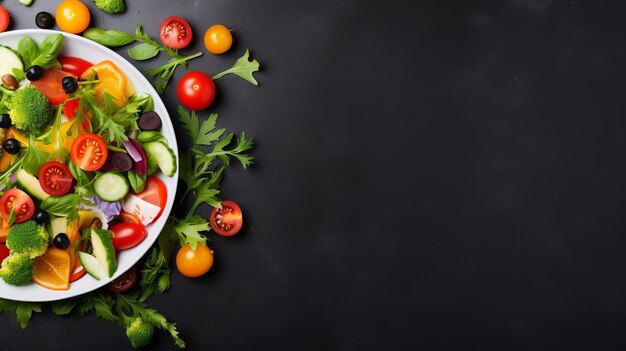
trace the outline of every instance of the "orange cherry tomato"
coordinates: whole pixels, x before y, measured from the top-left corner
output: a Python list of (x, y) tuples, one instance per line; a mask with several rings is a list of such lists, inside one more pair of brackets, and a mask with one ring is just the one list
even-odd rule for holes
[(214, 54), (220, 54), (224, 53), (228, 51), (232, 45), (233, 39), (231, 32), (223, 25), (218, 24), (210, 27), (206, 32), (204, 38), (204, 43), (208, 51)]
[(60, 29), (65, 32), (76, 34), (83, 32), (88, 26), (90, 22), (90, 14), (89, 10), (85, 4), (78, 0), (65, 0), (58, 5), (55, 16), (56, 22)]
[(208, 272), (212, 266), (214, 260), (212, 252), (207, 245), (205, 245), (198, 243), (195, 251), (191, 249), (190, 243), (183, 245), (176, 255), (176, 266), (180, 273), (188, 277), (198, 277)]

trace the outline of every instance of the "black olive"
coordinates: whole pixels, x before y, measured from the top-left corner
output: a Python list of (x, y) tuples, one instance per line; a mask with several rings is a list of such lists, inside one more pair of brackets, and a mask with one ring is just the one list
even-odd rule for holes
[(49, 215), (46, 211), (41, 210), (36, 213), (35, 214), (33, 218), (38, 224), (43, 224), (49, 221), (50, 220), (50, 216)]
[(25, 73), (27, 79), (31, 81), (36, 81), (40, 79), (43, 76), (44, 72), (43, 68), (38, 65), (34, 65), (30, 67), (29, 67)]
[(54, 237), (53, 242), (55, 247), (59, 249), (64, 250), (68, 248), (70, 244), (70, 241), (68, 237), (65, 233), (59, 233)]
[(50, 13), (46, 12), (38, 12), (36, 16), (36, 25), (41, 28), (44, 29), (49, 29), (53, 27), (54, 25), (54, 18)]
[(6, 114), (0, 114), (0, 128), (10, 128), (12, 124), (12, 119), (11, 121), (10, 115), (5, 113)]
[(78, 83), (76, 79), (70, 76), (67, 76), (62, 79), (62, 86), (65, 93), (70, 94), (74, 93), (78, 88)]
[(19, 153), (20, 148), (20, 144), (19, 141), (13, 138), (10, 138), (5, 140), (3, 144), (3, 148), (7, 153), (11, 154), (15, 154)]

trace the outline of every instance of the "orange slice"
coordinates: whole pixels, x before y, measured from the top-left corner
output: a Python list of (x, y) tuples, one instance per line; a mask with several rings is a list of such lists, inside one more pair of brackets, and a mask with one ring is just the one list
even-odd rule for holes
[(113, 62), (107, 60), (93, 66), (84, 73), (81, 77), (83, 79), (89, 79), (93, 71), (97, 72), (99, 82), (94, 88), (96, 98), (101, 102), (105, 91), (116, 99), (122, 102), (118, 104), (124, 105), (127, 97), (126, 94), (128, 83), (127, 78)]
[(65, 290), (69, 289), (70, 266), (70, 256), (67, 251), (58, 249), (51, 246), (43, 255), (34, 259), (33, 280), (34, 282), (43, 287), (53, 290)]

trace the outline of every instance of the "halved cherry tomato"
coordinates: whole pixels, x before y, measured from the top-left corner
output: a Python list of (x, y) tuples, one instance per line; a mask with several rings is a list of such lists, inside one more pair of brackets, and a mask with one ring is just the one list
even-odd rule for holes
[(177, 94), (180, 101), (184, 106), (192, 110), (199, 111), (204, 109), (211, 105), (215, 97), (215, 86), (211, 77), (204, 73), (199, 71), (193, 71), (185, 74), (181, 77), (177, 86)]
[(73, 74), (76, 76), (80, 76), (90, 68), (94, 65), (92, 63), (81, 58), (70, 56), (62, 56), (58, 58), (58, 60), (62, 67), (63, 71)]
[(151, 176), (146, 179), (146, 182), (144, 190), (136, 195), (140, 198), (148, 202), (160, 207), (160, 211), (154, 219), (155, 222), (159, 218), (163, 211), (165, 207), (167, 200), (167, 189), (164, 183), (157, 176)]
[(9, 256), (9, 249), (5, 246), (6, 245), (0, 244), (0, 265), (4, 259)]
[(212, 266), (214, 260), (212, 252), (207, 245), (198, 243), (195, 251), (191, 248), (190, 244), (186, 244), (181, 247), (176, 256), (176, 265), (180, 273), (188, 277), (198, 277), (208, 272)]
[(48, 194), (52, 196), (61, 196), (66, 194), (70, 189), (72, 187), (73, 177), (68, 167), (63, 163), (56, 161), (51, 161), (43, 165), (38, 174), (39, 182), (43, 190)]
[(4, 7), (0, 6), (0, 32), (4, 32), (8, 28), (10, 21), (10, 16), (8, 12)]
[(131, 248), (139, 244), (146, 238), (147, 234), (146, 228), (141, 224), (126, 222), (118, 222), (108, 229), (113, 232), (113, 244), (116, 250), (123, 250)]
[(10, 217), (11, 209), (13, 209), (15, 213), (15, 218), (14, 223), (21, 223), (31, 218), (35, 208), (34, 203), (30, 196), (20, 189), (12, 188), (5, 192), (0, 199), (0, 213), (4, 221), (9, 221)]
[(217, 24), (210, 27), (206, 32), (204, 38), (204, 43), (208, 51), (214, 54), (220, 54), (224, 53), (229, 50), (232, 44), (233, 38), (231, 32), (224, 25)]
[(38, 80), (31, 82), (31, 84), (45, 95), (53, 106), (58, 106), (70, 97), (64, 92), (62, 85), (62, 79), (67, 76), (71, 76), (76, 78), (76, 76), (68, 72), (54, 68), (52, 68), (45, 71), (42, 77)]
[(137, 280), (137, 273), (135, 268), (131, 267), (129, 270), (124, 273), (107, 285), (107, 289), (113, 292), (118, 293), (126, 292), (134, 286)]
[(192, 38), (192, 29), (188, 22), (183, 18), (176, 16), (171, 16), (163, 21), (160, 28), (160, 39), (165, 45), (173, 49), (181, 49), (187, 46), (190, 42)]
[(70, 275), (69, 281), (70, 283), (79, 279), (84, 276), (86, 272), (84, 268), (80, 263), (79, 261), (76, 261), (77, 268), (76, 266), (73, 271)]
[(108, 153), (106, 144), (100, 136), (90, 133), (86, 133), (78, 136), (73, 142), (70, 151), (70, 155), (73, 162), (80, 168), (87, 171), (94, 171), (99, 169), (106, 161)]
[(62, 31), (74, 34), (82, 33), (88, 26), (90, 22), (90, 13), (86, 5), (80, 1), (74, 0), (65, 0), (59, 4), (56, 10), (55, 19), (57, 24)]
[(210, 216), (210, 226), (216, 233), (222, 236), (231, 236), (237, 234), (241, 229), (243, 221), (241, 209), (237, 203), (227, 200), (221, 202), (222, 209), (214, 208)]

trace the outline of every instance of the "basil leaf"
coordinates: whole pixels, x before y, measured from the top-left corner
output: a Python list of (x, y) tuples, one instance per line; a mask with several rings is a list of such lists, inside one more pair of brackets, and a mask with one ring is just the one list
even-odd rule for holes
[(143, 60), (147, 60), (156, 56), (160, 52), (160, 48), (147, 43), (141, 43), (128, 50), (129, 56), (135, 60), (141, 61)]
[(25, 67), (28, 68), (32, 66), (32, 62), (39, 56), (40, 51), (38, 46), (33, 39), (27, 36), (23, 36), (19, 41), (17, 47), (17, 52), (22, 58), (24, 62)]
[(131, 186), (134, 192), (137, 193), (141, 192), (144, 190), (146, 181), (146, 175), (138, 175), (134, 170), (130, 170), (128, 173), (128, 178)]
[(45, 199), (41, 204), (41, 208), (50, 214), (57, 216), (69, 216), (72, 212), (76, 211), (76, 207), (80, 202), (80, 198), (75, 194), (69, 194), (62, 196), (58, 197), (50, 196)]
[(62, 34), (52, 34), (44, 38), (39, 47), (39, 56), (33, 60), (32, 65), (38, 65), (45, 69), (48, 69), (52, 67), (61, 67), (57, 60), (57, 57), (61, 49), (62, 44), (64, 38)]
[(98, 28), (88, 28), (83, 34), (84, 37), (102, 45), (109, 47), (118, 47), (127, 45), (132, 43), (136, 40), (134, 36), (125, 32), (118, 30), (106, 30)]

